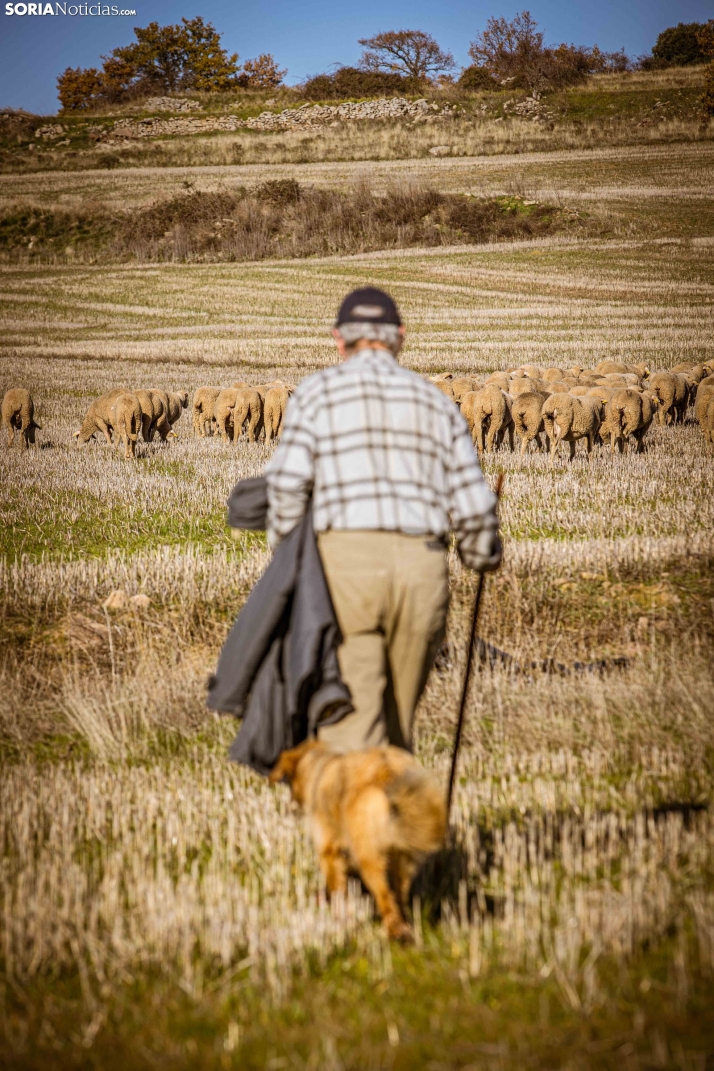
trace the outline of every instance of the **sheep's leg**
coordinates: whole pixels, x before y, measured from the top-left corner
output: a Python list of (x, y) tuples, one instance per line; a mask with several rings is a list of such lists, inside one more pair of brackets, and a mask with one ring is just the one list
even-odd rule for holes
[(520, 454), (524, 456), (527, 452), (529, 443), (527, 432), (522, 435), (521, 440)]
[(98, 429), (104, 433), (106, 440), (109, 444), (112, 444), (112, 438), (108, 424), (104, 422), (100, 417), (97, 421), (97, 425)]
[[(250, 441), (257, 442), (259, 435), (260, 412), (251, 411), (248, 426), (247, 436)], [(267, 430), (266, 432), (266, 440), (267, 438)]]
[(14, 441), (14, 428), (11, 422), (7, 425), (8, 431), (8, 446), (11, 447)]
[(569, 446), (569, 459), (570, 463), (574, 459), (576, 450), (575, 446), (575, 442), (571, 439), (568, 444)]
[(509, 442), (509, 447), (512, 453), (514, 450), (514, 424), (512, 420), (507, 427)]

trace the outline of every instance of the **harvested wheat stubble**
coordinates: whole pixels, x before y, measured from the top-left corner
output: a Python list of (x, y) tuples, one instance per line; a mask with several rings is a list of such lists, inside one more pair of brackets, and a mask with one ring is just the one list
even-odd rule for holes
[[(391, 999), (392, 957), (358, 886), (331, 907), (324, 902), (312, 847), (283, 794), (224, 759), (234, 725), (205, 716), (205, 683), (232, 618), (269, 557), (259, 537), (230, 544), (224, 526), (225, 497), (236, 479), (261, 471), (271, 448), (193, 437), (185, 417), (172, 447), (144, 443), (131, 470), (101, 442), (78, 451), (69, 440), (88, 399), (116, 385), (164, 385), (173, 390), (279, 378), (292, 382), (335, 360), (328, 329), (340, 295), (366, 277), (395, 291), (410, 331), (403, 361), (418, 372), (481, 372), (524, 364), (593, 365), (605, 357), (661, 367), (714, 354), (709, 317), (714, 276), (710, 246), (629, 242), (546, 242), (511, 248), (382, 254), (299, 264), (107, 269), (83, 268), (4, 272), (6, 362), (33, 393), (50, 446), (28, 459), (0, 450), (0, 508), (15, 527), (0, 569), (0, 735), (7, 760), (0, 771), (0, 944), (9, 993), (39, 991), (59, 969), (85, 986), (73, 1006), (77, 1046), (117, 1009), (127, 974), (137, 979), (149, 1006), (155, 977), (180, 986), (194, 1010), (203, 1007), (213, 985), (236, 999), (230, 1013), (243, 1031), (248, 986), (257, 986), (263, 1004), (299, 993), (302, 977), (342, 977), (341, 957), (354, 949), (369, 990)], [(529, 992), (554, 979), (559, 1001), (587, 1022), (622, 1000), (622, 971), (640, 972), (645, 954), (659, 957), (662, 991), (683, 1016), (714, 956), (711, 813), (714, 686), (711, 662), (714, 463), (695, 424), (654, 429), (645, 455), (620, 457), (598, 450), (593, 464), (550, 467), (543, 457), (498, 453), (485, 464), (508, 472), (502, 510), (507, 545), (503, 570), (487, 581), (480, 634), (522, 661), (551, 657), (563, 662), (624, 655), (631, 661), (621, 673), (559, 679), (535, 672), (529, 681), (497, 669), (475, 674), (455, 799), (455, 834), (462, 858), (421, 879), (424, 948), (408, 966), (423, 973), (442, 954), (461, 989), (499, 976)], [(431, 677), (418, 715), (417, 750), (422, 761), (446, 778), (473, 581), (452, 555), (448, 658)], [(151, 598), (146, 610), (102, 609), (113, 589)], [(501, 1023), (488, 991), (475, 988), (477, 1002)], [(370, 1054), (346, 1067), (378, 1065)]]
[[(621, 197), (634, 202), (654, 191), (661, 190), (660, 198), (697, 193), (710, 198), (714, 145), (710, 140), (692, 144), (606, 147), (582, 151), (522, 152), (515, 154), (438, 159), (423, 154), (423, 159), (369, 160), (369, 179), (377, 191), (404, 179), (436, 185), (442, 192), (465, 192), (485, 196), (516, 193), (528, 198), (535, 196), (546, 200), (554, 192), (566, 202), (583, 197), (597, 199), (603, 186), (603, 198)], [(199, 182), (202, 190), (230, 190), (276, 179), (296, 179), (305, 184), (347, 189), (364, 174), (364, 162), (336, 162), (327, 152), (324, 163), (281, 163), (245, 166), (204, 166), (160, 168), (144, 167), (124, 171), (67, 173), (62, 171), (22, 175), (23, 201), (32, 205), (79, 210), (89, 202), (101, 203), (111, 211), (150, 204), (156, 199), (157, 183), (165, 196), (180, 194), (186, 181)], [(5, 209), (18, 202), (17, 175), (0, 175), (0, 206)]]

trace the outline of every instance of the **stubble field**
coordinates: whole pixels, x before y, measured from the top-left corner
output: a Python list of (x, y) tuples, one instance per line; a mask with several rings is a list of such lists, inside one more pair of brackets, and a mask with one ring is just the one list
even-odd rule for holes
[[(329, 324), (341, 294), (366, 280), (391, 289), (410, 330), (402, 361), (417, 372), (482, 372), (524, 363), (566, 366), (613, 358), (663, 367), (714, 356), (711, 322), (714, 270), (707, 179), (670, 159), (660, 184), (679, 191), (658, 201), (674, 232), (584, 241), (573, 238), (248, 265), (26, 266), (3, 270), (0, 391), (19, 383), (32, 390), (43, 427), (36, 451), (0, 450), (1, 599), (0, 954), (0, 1051), (13, 1067), (460, 1068), (708, 1068), (714, 1058), (714, 893), (712, 855), (714, 458), (695, 423), (651, 430), (644, 455), (578, 454), (573, 464), (501, 451), (483, 459), (489, 479), (503, 469), (504, 567), (488, 581), (480, 635), (514, 656), (522, 669), (481, 667), (471, 695), (450, 850), (428, 867), (415, 886), (416, 947), (390, 949), (358, 884), (344, 902), (326, 904), (308, 837), (283, 793), (225, 760), (234, 725), (205, 713), (204, 686), (230, 622), (268, 559), (261, 536), (230, 540), (224, 521), (225, 498), (236, 479), (259, 472), (271, 447), (193, 438), (186, 413), (173, 443), (140, 445), (135, 463), (102, 441), (78, 449), (72, 437), (91, 398), (116, 385), (186, 389), (279, 377), (292, 382), (333, 361)], [(463, 657), (465, 611), (474, 583), (451, 556), (452, 606), (448, 640), (419, 711), (418, 756), (445, 777)], [(565, 664), (624, 658), (618, 669), (550, 674), (530, 665), (546, 658)], [(150, 596), (148, 609), (110, 613), (101, 604), (117, 588)], [(476, 183), (477, 167), (454, 178), (455, 161), (444, 161), (444, 183)], [(532, 182), (573, 191), (534, 160)], [(637, 215), (643, 199), (624, 193), (628, 213)]]

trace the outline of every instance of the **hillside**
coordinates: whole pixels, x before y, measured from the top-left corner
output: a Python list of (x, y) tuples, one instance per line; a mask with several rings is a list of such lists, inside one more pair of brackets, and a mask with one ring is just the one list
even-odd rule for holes
[[(450, 156), (472, 156), (711, 138), (713, 126), (702, 128), (698, 102), (702, 92), (703, 67), (592, 76), (584, 85), (528, 101), (526, 92), (503, 91), (463, 94), (454, 89), (430, 94), (427, 115), (394, 120), (332, 121), (308, 128), (211, 130), (200, 133), (163, 133), (156, 137), (137, 136), (137, 120), (166, 119), (168, 113), (139, 105), (116, 107), (110, 113), (72, 114), (44, 117), (4, 112), (0, 121), (0, 172), (13, 173), (47, 170), (93, 170), (144, 166), (163, 167), (418, 158), (443, 145)], [(264, 112), (275, 118), (286, 109), (338, 105), (339, 101), (308, 102), (299, 98), (294, 90), (194, 97), (199, 108), (178, 120), (190, 127), (253, 122)], [(133, 129), (132, 136), (115, 135), (115, 129)]]

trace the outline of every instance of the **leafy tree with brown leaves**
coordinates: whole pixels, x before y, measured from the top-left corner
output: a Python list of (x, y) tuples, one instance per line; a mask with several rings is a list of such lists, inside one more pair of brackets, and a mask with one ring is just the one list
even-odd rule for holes
[(253, 60), (247, 60), (244, 64), (238, 79), (239, 84), (247, 88), (274, 88), (282, 84), (284, 78), (287, 73), (287, 69), (280, 69), (272, 54), (263, 53)]
[(198, 16), (190, 20), (182, 17), (181, 24), (161, 26), (155, 21), (145, 28), (135, 28), (136, 42), (113, 50), (110, 56), (133, 67), (136, 81), (158, 91), (173, 92), (183, 89), (210, 91), (230, 88), (238, 69), (238, 54), (228, 55), (220, 43), (220, 36), (211, 23), (205, 23), (202, 17)]
[(96, 100), (100, 98), (103, 84), (102, 72), (95, 68), (89, 68), (85, 69), (68, 67), (57, 79), (58, 97), (64, 110), (81, 110), (91, 106)]
[(113, 50), (109, 56), (102, 56), (103, 66), (101, 71), (91, 68), (85, 70), (68, 68), (58, 79), (59, 98), (64, 108), (78, 109), (102, 102), (117, 102), (154, 93), (163, 93), (189, 90), (206, 91), (224, 90), (235, 86), (238, 69), (238, 54), (229, 55), (221, 46), (220, 34), (199, 16), (192, 19), (181, 18), (181, 24), (162, 26), (153, 21), (146, 28), (134, 27), (136, 41)]
[(433, 75), (450, 71), (455, 67), (453, 56), (449, 53), (442, 50), (432, 36), (420, 30), (401, 30), (384, 32), (358, 41), (365, 50), (362, 54), (359, 66), (365, 71), (378, 71), (401, 74), (418, 81), (425, 81)]

